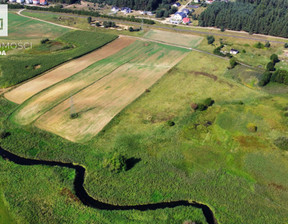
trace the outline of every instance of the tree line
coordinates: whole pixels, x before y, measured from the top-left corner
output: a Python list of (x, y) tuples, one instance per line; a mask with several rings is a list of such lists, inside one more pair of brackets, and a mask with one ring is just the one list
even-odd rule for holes
[(143, 23), (148, 24), (155, 24), (154, 20), (136, 18), (133, 16), (129, 17), (119, 16), (111, 16), (103, 14), (97, 13), (99, 12), (94, 12), (82, 10), (65, 9), (59, 6), (42, 7), (34, 6), (25, 6), (18, 4), (9, 4), (8, 7), (12, 9), (19, 8), (25, 8), (29, 10), (46, 11), (59, 12), (64, 13), (68, 13), (80, 15), (85, 15), (89, 16), (105, 18), (117, 20), (123, 20), (127, 21), (141, 23), (143, 20)]
[(176, 1), (170, 0), (87, 0), (94, 3), (96, 3), (112, 5), (119, 7), (128, 7), (135, 10), (140, 10), (153, 11), (159, 8), (162, 8), (167, 5), (171, 6), (172, 3)]
[(217, 27), (223, 29), (229, 29), (238, 31), (243, 30), (249, 32), (250, 34), (255, 33), (284, 37), (288, 37), (288, 0), (238, 0), (235, 2), (215, 2), (211, 5), (203, 12), (200, 15), (198, 19), (199, 21), (199, 25), (205, 27)]

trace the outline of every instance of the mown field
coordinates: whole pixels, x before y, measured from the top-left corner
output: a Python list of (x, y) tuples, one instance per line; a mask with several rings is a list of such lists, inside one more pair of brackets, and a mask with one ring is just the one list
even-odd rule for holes
[[(137, 41), (128, 47), (109, 57), (97, 62), (80, 72), (54, 85), (31, 98), (18, 108), (18, 109), (12, 116), (12, 120), (19, 124), (26, 125), (37, 120), (36, 126), (52, 132), (73, 141), (86, 141), (97, 134), (113, 117), (140, 95), (185, 56), (188, 50), (157, 44), (140, 41)], [(73, 96), (75, 112), (79, 114), (79, 118), (75, 119), (70, 119), (71, 96)]]
[[(77, 163), (83, 164), (87, 170), (85, 186), (91, 196), (99, 200), (115, 204), (137, 204), (186, 199), (199, 201), (209, 206), (213, 211), (219, 223), (287, 223), (288, 180), (286, 176), (288, 169), (287, 152), (278, 148), (273, 142), (278, 138), (287, 136), (287, 119), (284, 115), (288, 107), (287, 93), (272, 94), (257, 88), (252, 88), (232, 79), (241, 71), (240, 67), (227, 71), (228, 61), (198, 52), (191, 52), (151, 88), (117, 116), (95, 137), (84, 144), (72, 143), (57, 136), (38, 129), (31, 125), (19, 126), (5, 118), (18, 107), (1, 98), (1, 125), (12, 134), (1, 140), (0, 144), (5, 149), (26, 157)], [(69, 200), (63, 205), (63, 197), (56, 193), (58, 188), (65, 187), (72, 190), (67, 177), (57, 180), (63, 170), (51, 168), (33, 167), (43, 182), (36, 182), (37, 188), (30, 189), (33, 178), (28, 175), (26, 179), (8, 174), (8, 169), (4, 172), (1, 185), (12, 214), (16, 217), (43, 223), (47, 220), (56, 220), (60, 217), (72, 223), (91, 222), (90, 209), (76, 205)], [(138, 223), (182, 223), (188, 219), (196, 221), (199, 217), (192, 208), (176, 208), (148, 212), (102, 212), (93, 210), (93, 215), (100, 214), (96, 219), (108, 223), (112, 221)], [(103, 161), (116, 151), (136, 161), (128, 171), (113, 173), (103, 166)], [(208, 97), (212, 97), (216, 103), (204, 111), (193, 111), (190, 104), (202, 102)], [(49, 213), (49, 217), (42, 215), (46, 213), (24, 203), (32, 197), (35, 202), (37, 193), (38, 205), (49, 203), (44, 208), (53, 208), (53, 212)], [(13, 166), (24, 174), (32, 172), (26, 167), (20, 167), (1, 160), (5, 166)], [(258, 127), (256, 132), (252, 132), (246, 126), (251, 123)], [(15, 203), (10, 196), (14, 193), (23, 203)], [(175, 126), (168, 126), (167, 121), (175, 121)], [(29, 182), (28, 188), (23, 187), (24, 180)], [(47, 174), (53, 170), (54, 179)], [(54, 185), (45, 181), (53, 179)], [(73, 219), (63, 214), (72, 214)], [(81, 216), (87, 210), (86, 217)]]
[[(23, 41), (26, 37), (30, 41), (31, 37), (34, 41), (33, 44), (32, 49), (20, 50), (19, 49), (14, 53), (0, 58), (0, 67), (1, 71), (0, 82), (0, 88), (8, 87), (17, 84), (44, 72), (62, 63), (90, 52), (108, 43), (117, 38), (116, 35), (82, 31), (72, 31), (68, 32), (67, 28), (62, 28), (16, 15), (9, 12), (9, 37), (1, 40), (5, 41), (11, 41), (11, 38), (18, 43), (19, 39)], [(51, 42), (47, 42), (46, 44), (40, 44), (40, 41), (47, 38), (55, 41)]]
[(143, 37), (149, 39), (165, 43), (173, 44), (182, 46), (189, 47), (193, 48), (199, 45), (203, 39), (202, 37), (198, 36), (184, 34), (180, 33), (176, 33), (158, 30), (151, 30), (147, 32)]

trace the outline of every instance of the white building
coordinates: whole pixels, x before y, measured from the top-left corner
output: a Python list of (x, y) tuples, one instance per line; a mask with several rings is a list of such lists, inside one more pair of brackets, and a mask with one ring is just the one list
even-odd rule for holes
[(35, 5), (40, 4), (40, 1), (38, 0), (33, 0), (33, 4)]
[(24, 0), (16, 0), (16, 2), (20, 4), (24, 3)]

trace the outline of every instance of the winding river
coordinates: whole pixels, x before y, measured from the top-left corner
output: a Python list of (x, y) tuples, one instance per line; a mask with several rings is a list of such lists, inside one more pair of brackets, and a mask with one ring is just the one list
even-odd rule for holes
[(185, 200), (166, 202), (157, 203), (153, 204), (131, 205), (116, 205), (104, 203), (93, 198), (89, 196), (85, 189), (83, 185), (85, 176), (85, 168), (79, 165), (75, 165), (71, 163), (65, 163), (53, 161), (49, 161), (30, 159), (24, 158), (7, 151), (0, 147), (0, 156), (4, 159), (6, 159), (20, 165), (28, 165), (26, 166), (36, 165), (57, 166), (75, 169), (76, 173), (74, 183), (74, 187), (76, 195), (83, 204), (90, 207), (103, 210), (138, 210), (142, 211), (153, 210), (168, 208), (173, 208), (179, 206), (190, 206), (201, 209), (205, 217), (208, 224), (217, 224), (216, 220), (213, 213), (208, 206), (194, 201), (192, 202)]

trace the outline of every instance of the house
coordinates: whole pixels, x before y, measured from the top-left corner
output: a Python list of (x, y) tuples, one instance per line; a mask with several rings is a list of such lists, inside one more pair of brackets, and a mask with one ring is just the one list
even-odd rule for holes
[(111, 11), (116, 13), (117, 12), (121, 9), (117, 8), (119, 7), (113, 6), (111, 10)]
[(148, 16), (152, 16), (154, 14), (150, 11), (148, 11), (147, 14)]
[(122, 7), (121, 9), (121, 13), (122, 12), (125, 14), (133, 12), (132, 11), (130, 8), (126, 7)]
[(48, 2), (45, 0), (40, 0), (40, 5), (48, 5)]
[(188, 15), (190, 11), (188, 11), (190, 10), (185, 8), (181, 11), (184, 13), (187, 15)]
[(180, 7), (182, 5), (178, 2), (175, 3), (171, 6), (176, 7)]
[(20, 4), (24, 3), (24, 0), (16, 0), (16, 2)]
[(190, 19), (186, 17), (187, 18), (183, 18), (183, 24), (189, 24), (190, 23)]
[(25, 3), (28, 4), (33, 4), (33, 1), (31, 0), (25, 0)]
[(10, 3), (16, 2), (16, 0), (9, 0)]
[(231, 49), (230, 51), (230, 55), (231, 54), (235, 55), (239, 53), (239, 51), (235, 49)]
[(207, 5), (208, 4), (211, 4), (215, 1), (213, 0), (206, 0)]
[(200, 0), (194, 0), (194, 3), (200, 3)]
[(186, 18), (187, 16), (188, 15), (182, 12), (177, 12), (171, 17), (170, 22), (173, 24), (180, 24), (182, 22), (183, 18)]
[(36, 5), (37, 5), (41, 2), (38, 0), (33, 0), (33, 4)]

